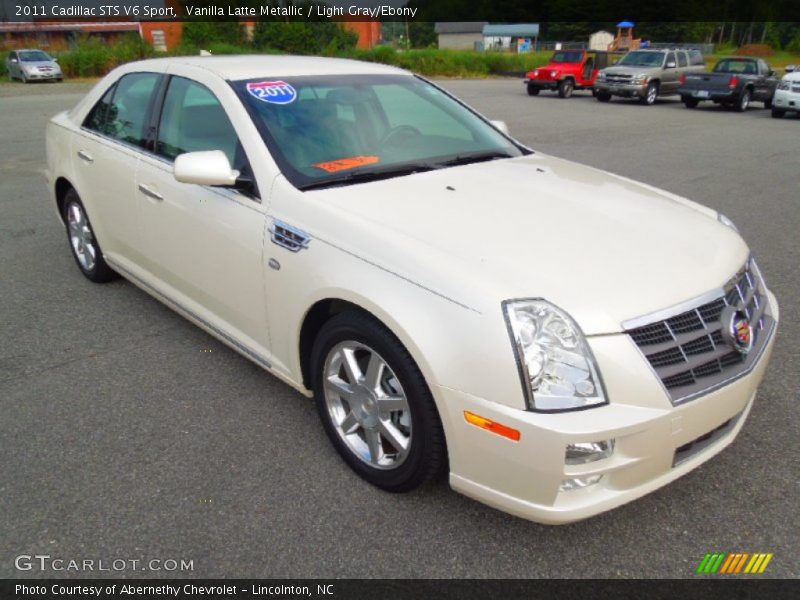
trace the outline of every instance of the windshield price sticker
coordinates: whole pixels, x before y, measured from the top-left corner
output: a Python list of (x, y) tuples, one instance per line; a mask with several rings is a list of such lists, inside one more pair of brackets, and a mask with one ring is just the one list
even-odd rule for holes
[(272, 104), (284, 105), (292, 103), (297, 97), (297, 92), (291, 85), (281, 81), (265, 81), (263, 82), (248, 83), (246, 86), (247, 91), (253, 96), (260, 101)]
[(330, 173), (351, 169), (371, 164), (379, 163), (379, 156), (354, 156), (325, 162), (317, 163), (312, 166), (314, 166)]

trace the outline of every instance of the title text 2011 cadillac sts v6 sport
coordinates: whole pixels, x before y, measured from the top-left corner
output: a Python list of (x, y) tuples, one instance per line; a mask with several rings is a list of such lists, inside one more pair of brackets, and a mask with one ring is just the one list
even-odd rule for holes
[(111, 72), (76, 107), (53, 118), (47, 129), (47, 180), (78, 267), (91, 282), (105, 282), (120, 274), (315, 401), (325, 430), (341, 457), (364, 479), (388, 491), (406, 491), (445, 473), (454, 489), (510, 513), (541, 522), (560, 523), (582, 519), (644, 495), (695, 468), (732, 442), (750, 411), (773, 345), (779, 309), (744, 241), (728, 218), (693, 202), (630, 180), (535, 152), (509, 137), (501, 123), (491, 122), (435, 85), (396, 68), (335, 59), (254, 56), (157, 59), (128, 64)]

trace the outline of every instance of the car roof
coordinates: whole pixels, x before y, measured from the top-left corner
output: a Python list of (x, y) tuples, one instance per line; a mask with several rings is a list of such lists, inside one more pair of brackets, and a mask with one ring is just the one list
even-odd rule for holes
[(141, 69), (165, 70), (171, 66), (184, 66), (199, 67), (214, 73), (224, 79), (235, 81), (267, 77), (311, 76), (318, 75), (383, 74), (410, 74), (405, 70), (385, 65), (345, 59), (305, 56), (283, 55), (227, 55), (225, 56), (193, 56), (153, 59), (130, 63), (126, 66)]

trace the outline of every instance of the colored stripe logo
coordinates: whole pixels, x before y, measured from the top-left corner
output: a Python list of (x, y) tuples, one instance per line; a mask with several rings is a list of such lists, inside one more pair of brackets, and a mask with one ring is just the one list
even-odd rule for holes
[(697, 567), (696, 573), (701, 574), (760, 574), (764, 572), (773, 557), (773, 553), (707, 553)]

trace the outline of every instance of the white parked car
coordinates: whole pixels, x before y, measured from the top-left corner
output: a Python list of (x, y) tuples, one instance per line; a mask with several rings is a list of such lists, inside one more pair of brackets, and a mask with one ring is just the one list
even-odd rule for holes
[(800, 113), (800, 70), (798, 70), (791, 64), (787, 69), (788, 73), (782, 78), (777, 87), (775, 92), (771, 114), (773, 118), (781, 118), (788, 112)]
[(55, 116), (47, 129), (47, 175), (54, 202), (79, 268), (90, 281), (105, 282), (120, 274), (315, 401), (325, 430), (337, 450), (358, 475), (388, 491), (406, 491), (447, 472), (454, 489), (507, 512), (541, 522), (560, 523), (584, 518), (644, 495), (697, 467), (733, 441), (751, 409), (773, 345), (779, 309), (746, 245), (731, 222), (715, 211), (647, 185), (530, 150), (441, 88), (397, 68), (336, 59), (239, 56), (158, 59), (129, 64), (112, 71), (73, 110)]

